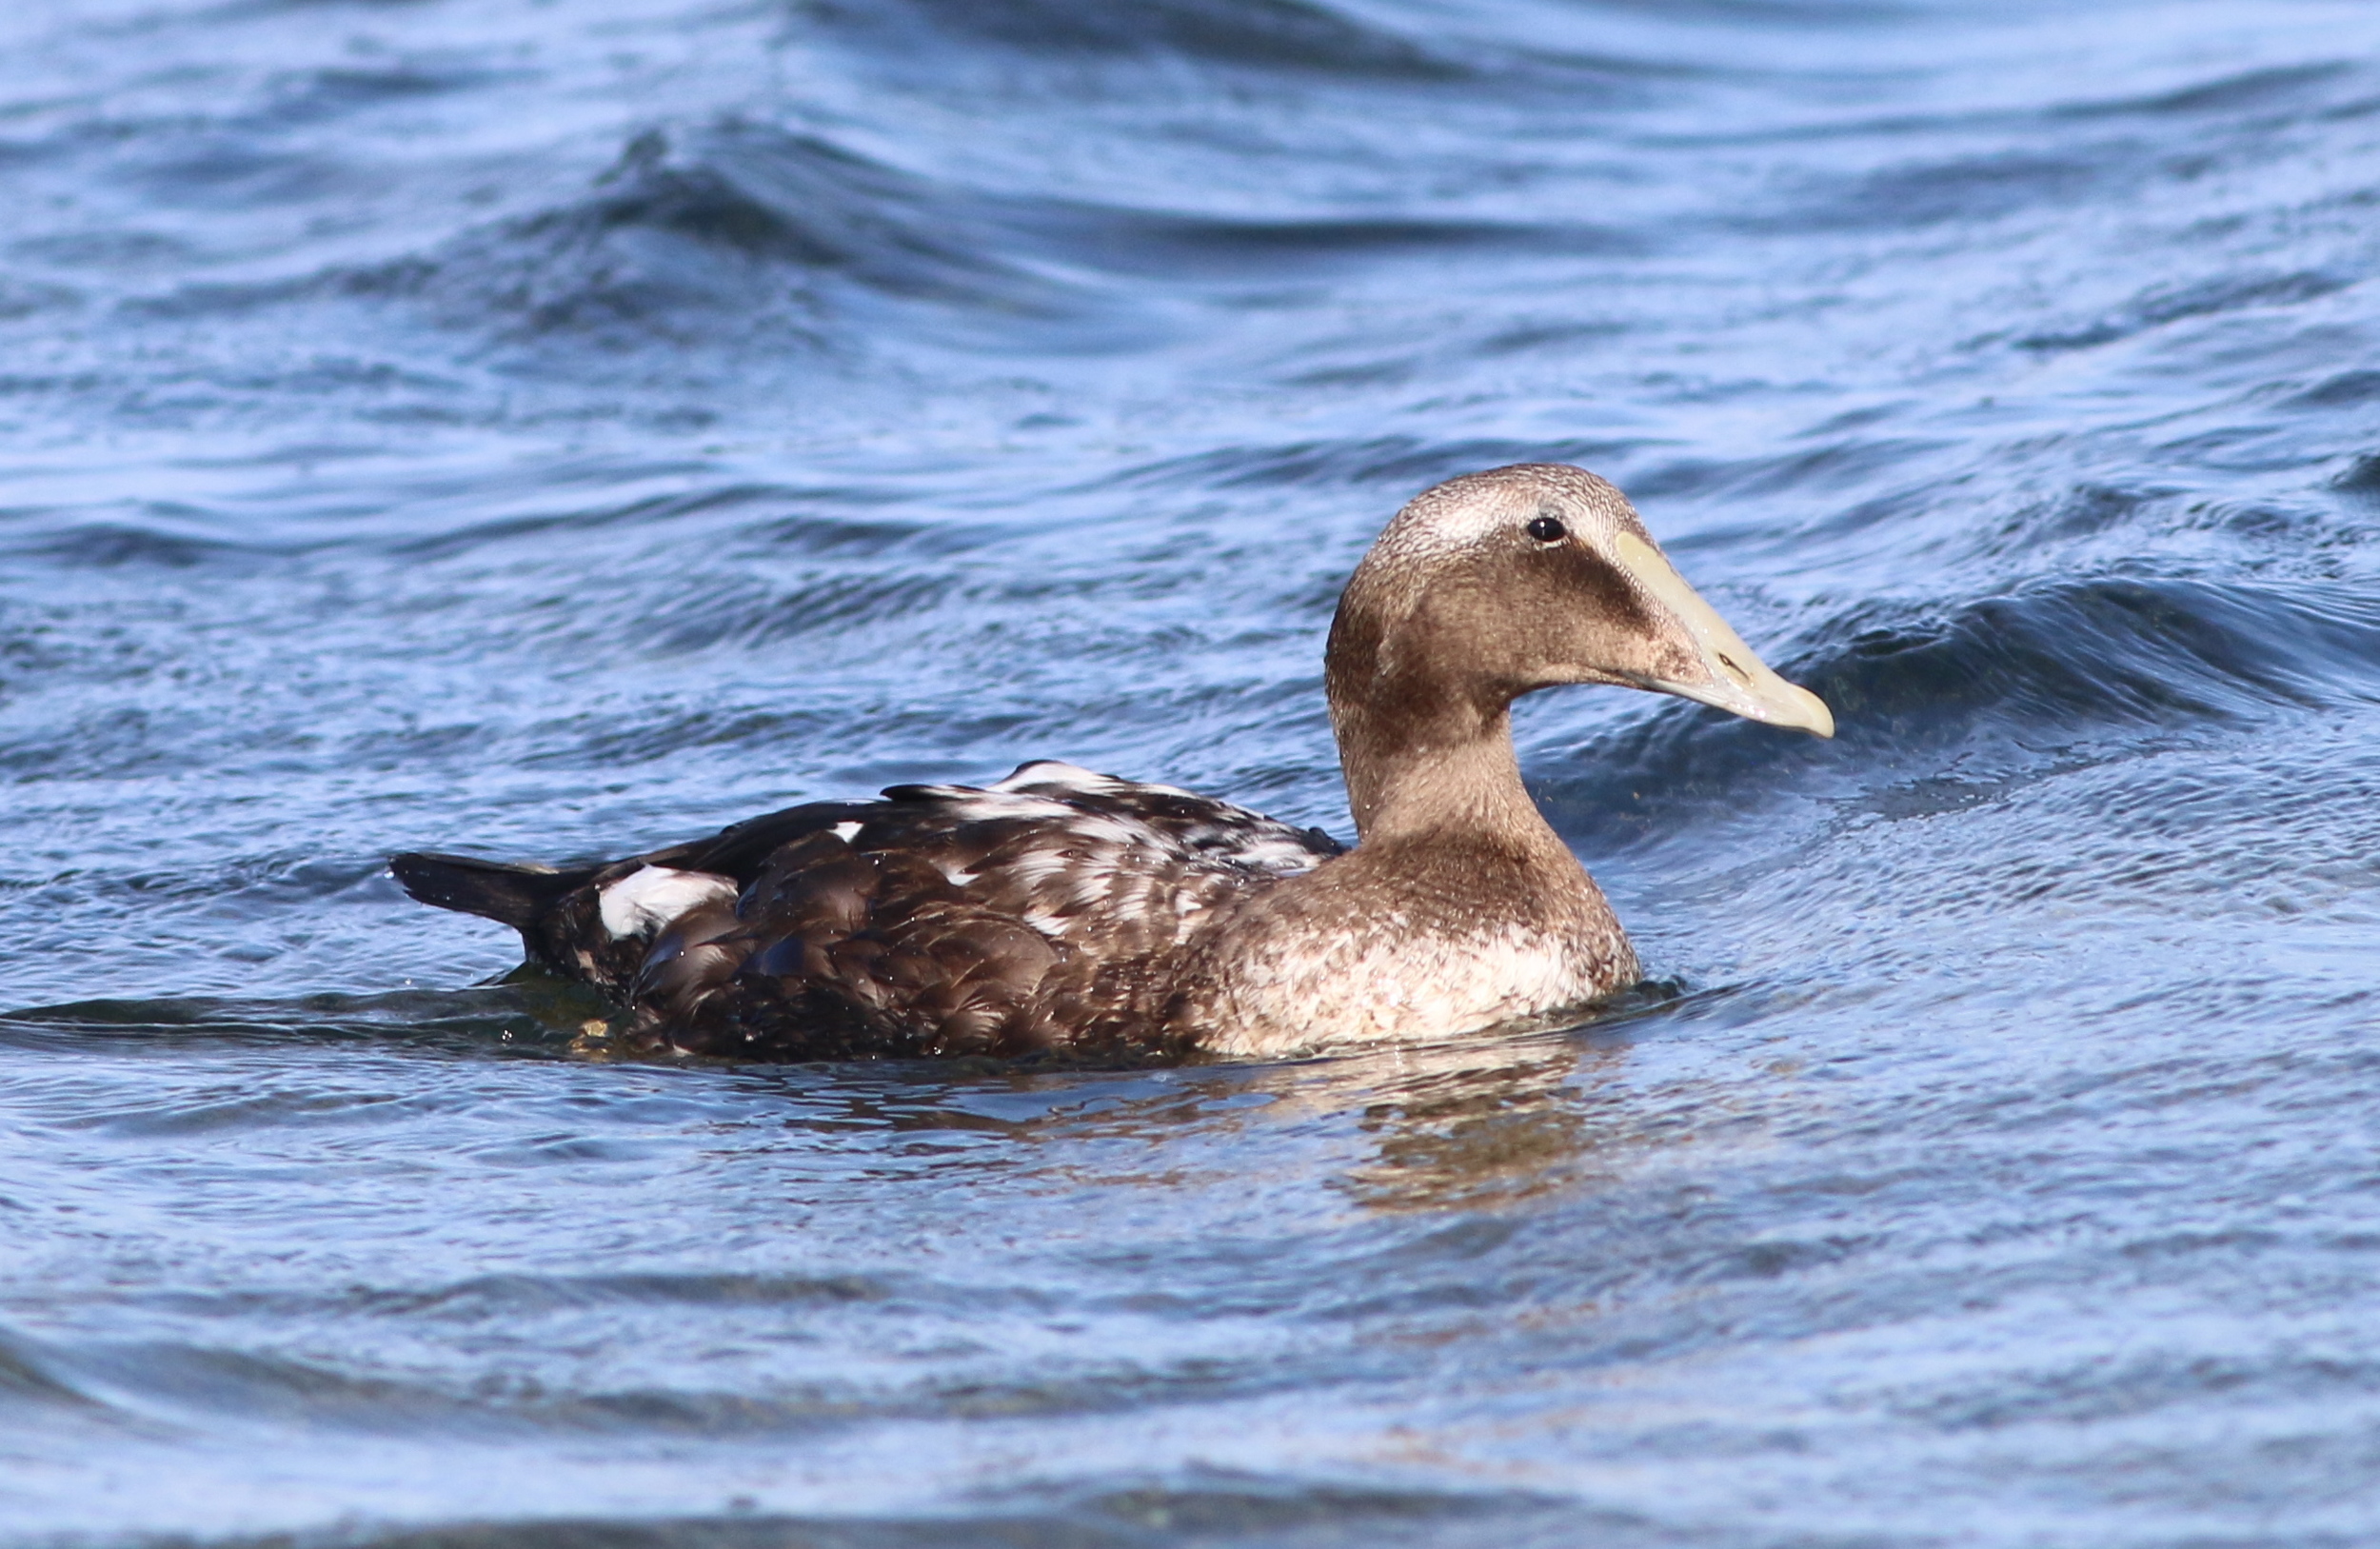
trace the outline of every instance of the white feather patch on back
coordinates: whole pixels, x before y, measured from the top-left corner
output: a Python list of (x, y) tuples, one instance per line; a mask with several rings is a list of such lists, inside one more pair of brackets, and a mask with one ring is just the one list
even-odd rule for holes
[(606, 931), (617, 940), (663, 928), (688, 910), (705, 904), (734, 900), (740, 890), (730, 879), (713, 874), (679, 870), (647, 864), (631, 874), (605, 886), (599, 893), (600, 918)]
[(1311, 870), (1327, 858), (1290, 839), (1263, 836), (1247, 841), (1225, 852), (1226, 858), (1240, 864), (1286, 876)]
[(1180, 787), (1141, 782), (1127, 782), (1058, 760), (1040, 760), (1022, 765), (1010, 775), (986, 788), (997, 791), (1035, 793), (1047, 790), (1084, 795), (1112, 795), (1141, 793), (1196, 799), (1193, 793)]

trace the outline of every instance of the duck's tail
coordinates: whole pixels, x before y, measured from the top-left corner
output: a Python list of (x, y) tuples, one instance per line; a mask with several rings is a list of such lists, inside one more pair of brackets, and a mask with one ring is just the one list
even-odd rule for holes
[(393, 856), (388, 868), (412, 898), (438, 907), (474, 914), (524, 930), (545, 914), (560, 900), (587, 882), (601, 867), (591, 866), (565, 869), (531, 864), (509, 864), (445, 854), (410, 853)]

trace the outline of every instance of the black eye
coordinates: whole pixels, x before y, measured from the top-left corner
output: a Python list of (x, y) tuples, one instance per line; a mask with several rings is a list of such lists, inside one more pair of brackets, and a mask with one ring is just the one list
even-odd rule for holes
[(1566, 537), (1566, 528), (1560, 521), (1550, 515), (1539, 515), (1527, 524), (1525, 529), (1529, 536), (1541, 543), (1555, 543)]

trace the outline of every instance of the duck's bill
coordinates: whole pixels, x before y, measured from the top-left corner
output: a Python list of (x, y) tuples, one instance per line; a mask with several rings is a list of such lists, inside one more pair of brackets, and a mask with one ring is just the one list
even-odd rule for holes
[(1676, 617), (1700, 658), (1707, 676), (1696, 682), (1642, 679), (1642, 687), (1693, 700), (1757, 722), (1807, 731), (1822, 738), (1832, 738), (1835, 727), (1830, 708), (1817, 695), (1776, 675), (1752, 651), (1709, 604), (1699, 597), (1654, 545), (1624, 531), (1617, 537), (1618, 555), (1634, 578)]

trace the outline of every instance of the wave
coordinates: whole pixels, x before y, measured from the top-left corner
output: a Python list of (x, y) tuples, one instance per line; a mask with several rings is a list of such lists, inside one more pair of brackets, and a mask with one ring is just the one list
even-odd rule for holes
[(1984, 722), (2041, 728), (2133, 724), (2168, 726), (2250, 715), (2279, 705), (2309, 707), (2362, 694), (2380, 668), (2380, 603), (2348, 586), (2107, 576), (2040, 582), (2014, 592), (1896, 617), (1850, 616), (1827, 630), (1809, 671), (1812, 683), (1870, 736), (1895, 743), (1966, 729)]
[(2344, 61), (2325, 61), (2306, 64), (2262, 68), (2225, 75), (2192, 86), (2142, 95), (2051, 109), (2047, 116), (2072, 118), (2133, 116), (2167, 117), (2222, 113), (2241, 109), (2261, 111), (2305, 101), (2314, 94), (2311, 89), (2361, 72), (2356, 65)]
[(48, 1352), (41, 1345), (0, 1329), (0, 1413), (30, 1407), (48, 1409), (96, 1410), (104, 1406), (57, 1373)]
[(949, 1544), (1061, 1544), (1073, 1549), (1140, 1549), (1160, 1543), (1230, 1543), (1291, 1549), (1359, 1542), (1383, 1546), (1473, 1544), (1526, 1549), (1592, 1540), (1617, 1543), (1670, 1541), (1670, 1535), (1636, 1514), (1513, 1490), (1438, 1490), (1250, 1475), (1218, 1468), (1195, 1468), (1167, 1477), (1039, 1488), (962, 1510), (914, 1516), (795, 1516), (755, 1513), (455, 1521), (422, 1527), (214, 1540), (222, 1549), (786, 1549), (801, 1544), (843, 1549), (918, 1549)]
[[(1753, 144), (1817, 138), (1870, 143), (1886, 158), (1866, 168), (1785, 180), (1782, 201), (1748, 214), (1741, 224), (1762, 231), (1923, 231), (1950, 226), (1996, 223), (2032, 212), (2057, 213), (2093, 203), (2127, 204), (2143, 189), (2185, 186), (2241, 154), (2243, 135), (2266, 140), (2288, 126), (2319, 119), (2361, 117), (2371, 110), (2370, 71), (2361, 61), (2330, 60), (2222, 75), (2193, 86), (2147, 95), (2052, 104), (2022, 109), (1947, 109), (1840, 123), (1793, 124), (1750, 134)], [(1910, 156), (1897, 148), (1949, 140), (1970, 143), (1960, 153)]]
[(1212, 489), (1383, 486), (1408, 494), (1456, 474), (1517, 463), (1552, 461), (1595, 464), (1635, 447), (1635, 441), (1613, 439), (1526, 440), (1489, 437), (1445, 440), (1414, 435), (1384, 435), (1359, 440), (1339, 439), (1271, 445), (1230, 446), (1134, 465), (1102, 476), (1083, 488), (1173, 489), (1187, 487)]
[(1773, 732), (1696, 707), (1667, 707), (1596, 740), (1573, 756), (1580, 772), (1534, 784), (1563, 832), (1617, 843), (1638, 836), (1656, 811), (1741, 804), (1749, 792), (1798, 784), (1804, 771), (1833, 767), (1829, 783), (1880, 773), (1897, 781), (1989, 750), (2029, 764), (2055, 762), (2088, 744), (2092, 760), (2110, 757), (2111, 745), (2380, 697), (2380, 602), (2349, 586), (2103, 576), (2054, 580), (1950, 604), (1883, 604), (1837, 616), (1776, 657), (1779, 671), (1819, 692), (1836, 713), (1835, 743), (1780, 742)]
[(2013, 342), (2021, 348), (2041, 353), (2091, 348), (2118, 341), (2173, 322), (2256, 308), (2284, 307), (2328, 296), (2357, 282), (2351, 277), (2309, 270), (2284, 273), (2238, 273), (2151, 288), (2098, 319), (2063, 328), (2039, 330), (2022, 335)]
[(1224, 66), (1409, 81), (1457, 80), (1472, 73), (1462, 63), (1397, 31), (1304, 0), (1140, 0), (1124, 6), (1084, 6), (1062, 0), (895, 0), (863, 4), (848, 0), (808, 0), (800, 12), (813, 23), (881, 49), (931, 47), (938, 43), (990, 45), (1033, 54), (1180, 58)]
[(458, 234), (425, 249), (364, 267), (341, 266), (292, 279), (240, 285), (197, 285), (126, 304), (132, 315), (175, 318), (247, 312), (306, 300), (412, 305), (440, 325), (519, 345), (564, 334), (576, 343), (625, 351), (658, 342), (729, 344), (776, 349), (822, 347), (820, 278), (842, 275), (869, 289), (1039, 313), (1056, 311), (1063, 290), (1006, 262), (968, 194), (846, 151), (822, 139), (731, 123), (675, 138), (659, 129), (638, 132), (581, 197)]
[(580, 342), (630, 348), (658, 339), (817, 348), (826, 344), (819, 280), (839, 275), (866, 289), (1043, 316), (1062, 311), (1065, 291), (1007, 262), (967, 193), (856, 155), (819, 138), (728, 124), (675, 141), (659, 129), (638, 133), (582, 198), (464, 235), (426, 254), (334, 280), (347, 294), (425, 301), (440, 321), (518, 342), (564, 333)]
[[(0, 1044), (21, 1048), (87, 1049), (96, 1040), (203, 1042), (238, 1044), (359, 1043), (407, 1044), (423, 1050), (470, 1057), (551, 1057), (567, 1052), (569, 1038), (586, 1018), (606, 1015), (606, 1009), (565, 983), (527, 974), (514, 982), (452, 991), (404, 991), (366, 995), (325, 993), (278, 1002), (205, 997), (91, 1000), (0, 1011)], [(270, 1127), (281, 1121), (268, 1103), (249, 1116), (258, 1127)]]
[(2110, 172), (2100, 161), (2085, 157), (2005, 151), (1979, 156), (1888, 168), (1862, 177), (1841, 195), (1796, 213), (1795, 220), (1838, 228), (1902, 229), (1993, 220), (2042, 205), (2070, 205), (2085, 199)]
[[(903, 329), (942, 345), (1071, 352), (1146, 344), (1166, 287), (1183, 294), (1336, 272), (1349, 266), (1458, 248), (1603, 254), (1634, 249), (1630, 236), (1591, 223), (1438, 217), (1375, 209), (1286, 214), (1183, 210), (994, 191), (889, 165), (813, 132), (726, 117), (698, 129), (640, 130), (579, 197), (476, 228), (395, 259), (268, 282), (195, 284), (122, 304), (132, 319), (222, 318), (311, 302), (407, 306), (436, 325), (516, 348), (548, 343), (631, 354), (658, 346), (811, 356), (859, 350)], [(924, 307), (909, 322), (881, 303)]]
[(256, 546), (192, 532), (167, 530), (168, 518), (159, 516), (154, 526), (118, 521), (80, 522), (62, 526), (33, 526), (33, 530), (18, 541), (4, 546), (10, 553), (68, 568), (108, 569), (148, 567), (169, 570), (230, 567), (248, 569), (262, 557)]
[(1628, 0), (1571, 0), (1557, 16), (1499, 15), (1493, 8), (1393, 17), (1386, 8), (1297, 0), (1141, 0), (1130, 6), (1082, 6), (1053, 0), (802, 0), (795, 28), (804, 41), (829, 40), (877, 73), (949, 87), (975, 77), (1004, 92), (1020, 68), (1061, 76), (1078, 92), (1125, 94), (1143, 92), (1152, 74), (1179, 82), (1185, 70), (1234, 76), (1240, 89), (1300, 90), (1314, 86), (1449, 102), (1485, 90), (1557, 103), (1564, 115), (1597, 115), (1650, 102), (1679, 81), (1739, 73), (1739, 67), (1700, 61), (1674, 35), (1657, 47), (1632, 46), (1643, 30), (1630, 12), (1698, 10), (1720, 18), (1792, 27), (1872, 19), (1891, 10), (1846, 0), (1700, 0), (1694, 5), (1642, 6)]

